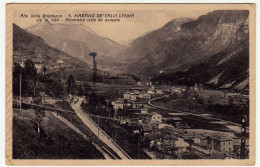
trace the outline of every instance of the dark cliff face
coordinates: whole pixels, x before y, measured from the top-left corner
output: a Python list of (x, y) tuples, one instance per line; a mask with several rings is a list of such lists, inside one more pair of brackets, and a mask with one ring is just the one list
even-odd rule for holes
[[(205, 83), (215, 87), (240, 89), (240, 90), (248, 88), (249, 66), (249, 44), (248, 21), (248, 11), (216, 11), (207, 15), (199, 17), (197, 20), (183, 24), (182, 28), (184, 32), (185, 30), (187, 35), (194, 38), (200, 36), (200, 40), (191, 40), (189, 46), (194, 48), (193, 50), (201, 54), (197, 55), (197, 62), (191, 62), (190, 64), (186, 64), (185, 68), (181, 68), (175, 71), (166, 73), (156, 77), (152, 80), (156, 81), (163, 80), (167, 82), (170, 81), (184, 84)], [(195, 53), (191, 51), (184, 55), (196, 56), (188, 53)], [(185, 62), (185, 57), (181, 59)]]
[[(183, 19), (180, 21), (174, 20), (163, 27), (157, 30), (135, 40), (128, 49), (128, 53), (135, 58), (141, 57), (136, 63), (135, 61), (136, 66), (143, 67), (143, 71), (146, 71), (146, 68), (153, 64), (155, 73), (161, 70), (171, 70), (176, 69), (184, 65), (188, 65), (197, 62), (213, 55), (226, 48), (227, 46), (237, 42), (234, 39), (244, 40), (245, 38), (238, 34), (239, 29), (246, 21), (248, 17), (248, 11), (215, 11), (202, 16), (195, 20)], [(142, 71), (140, 68), (138, 70)]]
[[(194, 20), (185, 19), (180, 21), (173, 20), (161, 28), (137, 39), (129, 46), (129, 52), (137, 61), (130, 65), (128, 69), (136, 69), (136, 72), (142, 73), (145, 76), (165, 76), (164, 79), (167, 80), (167, 76), (173, 80), (177, 80), (182, 83), (187, 82), (187, 78), (198, 82), (210, 82), (215, 85), (220, 86), (228, 82), (232, 82), (236, 83), (247, 78), (248, 74), (248, 61), (249, 57), (248, 50), (249, 46), (248, 42), (248, 11), (215, 11), (199, 17), (198, 19)], [(211, 80), (219, 75), (219, 82), (212, 82)], [(175, 79), (169, 74), (176, 74), (177, 71), (179, 78), (175, 75)], [(243, 77), (237, 77), (240, 72)], [(163, 71), (161, 75), (157, 74)]]

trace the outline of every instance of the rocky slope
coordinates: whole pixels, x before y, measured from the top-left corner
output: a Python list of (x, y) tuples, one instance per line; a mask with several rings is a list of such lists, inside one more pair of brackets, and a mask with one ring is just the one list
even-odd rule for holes
[[(198, 20), (181, 25), (188, 31), (197, 32), (201, 31), (201, 36), (209, 36), (205, 34), (212, 34), (206, 42), (206, 46), (201, 46), (199, 50), (203, 51), (199, 57), (204, 58), (196, 62), (185, 66), (185, 68), (159, 75), (153, 79), (156, 81), (163, 80), (168, 82), (170, 81), (185, 84), (204, 83), (215, 87), (224, 88), (231, 88), (241, 90), (248, 89), (249, 67), (249, 43), (248, 20), (248, 11), (217, 11), (201, 17)], [(205, 28), (204, 23), (209, 22), (215, 26)], [(212, 29), (212, 32), (208, 31)]]
[(91, 67), (92, 63), (92, 57), (89, 56), (89, 53), (94, 52), (98, 52), (98, 56), (95, 58), (98, 60), (98, 64), (99, 68), (103, 69), (107, 68), (112, 69), (121, 62), (117, 59), (120, 59), (119, 53), (124, 47), (109, 39), (98, 36), (96, 33), (87, 27), (80, 25), (76, 24), (72, 25), (66, 24), (52, 24), (46, 20), (33, 26), (26, 29), (33, 34), (39, 36), (45, 40), (49, 45), (67, 53), (74, 57), (87, 62)]
[(249, 56), (248, 20), (248, 11), (214, 11), (208, 14), (201, 16), (197, 20), (181, 19), (173, 20), (161, 28), (137, 39), (127, 48), (132, 57), (138, 60), (129, 66), (129, 68), (136, 69), (136, 72), (140, 73), (147, 77), (152, 77), (157, 76), (152, 80), (157, 81), (163, 80), (169, 82), (169, 81), (181, 83), (193, 83), (198, 82), (207, 83), (219, 87), (232, 83), (229, 87), (235, 87), (242, 82), (246, 85), (248, 78)]
[(23, 61), (27, 61), (25, 60), (30, 59), (36, 63), (37, 67), (45, 65), (48, 69), (48, 72), (60, 71), (62, 67), (66, 69), (67, 70), (74, 70), (81, 69), (85, 71), (90, 71), (90, 69), (87, 64), (73, 57), (66, 53), (55, 48), (51, 47), (41, 38), (32, 34), (29, 32), (21, 28), (15, 24), (13, 24), (13, 56), (14, 60), (12, 61), (20, 63)]
[(242, 10), (217, 10), (201, 16), (196, 19), (182, 18), (173, 20), (157, 30), (145, 34), (134, 40), (127, 46), (122, 46), (109, 39), (103, 38), (99, 36), (94, 32), (86, 27), (79, 25), (51, 24), (45, 21), (27, 29), (32, 33), (40, 36), (50, 45), (70, 54), (70, 55), (86, 62), (91, 66), (92, 60), (87, 54), (94, 51), (98, 53), (97, 60), (99, 69), (106, 69), (116, 72), (121, 72), (138, 75), (138, 77), (153, 78), (153, 81), (175, 82), (177, 83), (192, 84), (199, 82), (211, 85), (215, 87), (243, 89), (248, 87), (249, 50), (248, 19), (248, 11)]

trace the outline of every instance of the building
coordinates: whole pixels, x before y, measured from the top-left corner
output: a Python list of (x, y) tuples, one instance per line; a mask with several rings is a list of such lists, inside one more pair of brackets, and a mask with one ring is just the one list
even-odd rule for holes
[(135, 93), (130, 93), (130, 100), (132, 101), (136, 101), (137, 98), (139, 94)]
[(146, 92), (150, 95), (155, 94), (155, 91), (151, 90), (149, 90)]
[(145, 85), (140, 81), (139, 82), (138, 80), (137, 85), (141, 86)]
[(199, 90), (198, 84), (196, 83), (195, 82), (194, 90), (197, 91)]
[(123, 94), (123, 98), (126, 100), (130, 100), (130, 92), (126, 92)]
[(203, 84), (200, 83), (198, 86), (198, 90), (201, 91), (203, 90)]
[(146, 108), (141, 108), (141, 114), (148, 114), (148, 109)]
[(161, 89), (157, 89), (155, 90), (156, 94), (162, 95), (163, 94), (164, 94), (162, 90)]
[(196, 144), (202, 147), (206, 147), (207, 145), (207, 141), (206, 137), (205, 137), (201, 135), (195, 135), (192, 139), (194, 144)]
[(217, 151), (218, 152), (230, 154), (232, 153), (234, 148), (233, 147), (233, 139), (230, 138), (226, 136), (222, 135), (213, 135), (205, 137), (207, 138), (208, 148), (213, 152)]
[(152, 129), (150, 125), (148, 124), (142, 124), (141, 126), (141, 130), (140, 131), (144, 136), (152, 132)]
[(35, 64), (35, 67), (37, 71), (37, 73), (40, 73), (42, 71), (43, 65), (39, 64)]
[(160, 123), (158, 128), (160, 129), (164, 128), (171, 125), (168, 124), (162, 123)]
[(113, 102), (113, 109), (116, 111), (120, 110), (118, 109), (123, 109), (124, 105), (124, 103), (120, 101), (115, 101), (117, 102)]
[(197, 135), (192, 138), (191, 146), (190, 144), (191, 148), (192, 148), (204, 153), (205, 154), (210, 154), (211, 152), (210, 148), (209, 150), (207, 146), (209, 145), (208, 144), (207, 138), (201, 135)]
[(59, 60), (56, 62), (60, 64), (64, 63), (63, 60)]
[(155, 123), (162, 123), (162, 115), (155, 112), (151, 112), (153, 113), (149, 113), (147, 120), (148, 122), (152, 124)]
[(183, 152), (187, 151), (187, 147), (189, 147), (189, 143), (185, 142), (183, 138), (180, 137), (179, 136), (177, 141), (175, 141), (174, 145), (177, 149), (178, 150)]

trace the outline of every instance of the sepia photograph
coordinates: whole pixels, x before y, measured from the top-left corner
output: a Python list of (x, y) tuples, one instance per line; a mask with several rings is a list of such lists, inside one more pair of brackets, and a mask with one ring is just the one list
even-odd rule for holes
[(255, 160), (255, 48), (255, 5), (249, 4), (145, 4), (7, 4), (7, 24), (6, 105), (6, 160), (9, 165), (26, 164), (53, 165), (54, 160), (74, 165), (89, 165), (93, 164), (110, 165), (170, 165), (176, 164), (191, 165), (208, 165), (209, 160), (220, 165), (253, 165)]

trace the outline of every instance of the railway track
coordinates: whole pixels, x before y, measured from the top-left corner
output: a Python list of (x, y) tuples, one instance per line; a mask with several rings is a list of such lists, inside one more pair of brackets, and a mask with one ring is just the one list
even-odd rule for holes
[[(178, 109), (173, 109), (165, 107), (155, 105), (150, 102), (163, 98), (168, 96), (169, 95), (165, 95), (163, 96), (159, 96), (161, 97), (154, 98), (148, 101), (148, 105), (152, 106), (152, 107), (161, 109), (175, 112), (179, 113), (183, 113), (183, 114), (196, 116), (205, 118), (212, 119), (218, 121), (225, 122), (229, 124), (241, 127), (241, 124), (236, 123), (231, 121), (229, 121), (222, 119), (207, 115), (201, 115), (204, 113), (197, 113), (190, 111), (189, 112), (180, 110)], [(246, 129), (249, 130), (249, 128)]]

